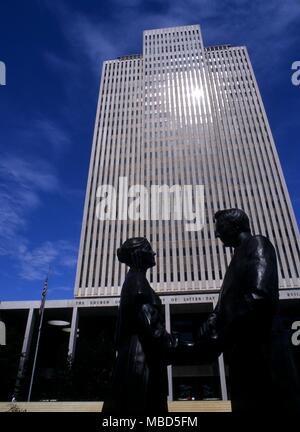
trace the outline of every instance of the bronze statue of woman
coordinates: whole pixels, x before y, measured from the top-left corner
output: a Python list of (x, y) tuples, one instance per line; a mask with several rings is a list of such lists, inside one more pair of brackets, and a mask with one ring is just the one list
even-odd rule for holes
[(170, 354), (175, 345), (174, 338), (166, 331), (163, 317), (161, 300), (151, 287), (146, 277), (146, 271), (155, 265), (155, 253), (147, 239), (142, 237), (127, 239), (117, 251), (118, 260), (130, 267), (122, 287), (117, 323), (116, 336), (116, 347), (117, 355), (112, 379), (111, 394), (104, 402), (102, 412), (109, 413), (132, 413), (136, 414), (163, 413), (168, 412), (167, 399), (168, 392), (167, 369)]

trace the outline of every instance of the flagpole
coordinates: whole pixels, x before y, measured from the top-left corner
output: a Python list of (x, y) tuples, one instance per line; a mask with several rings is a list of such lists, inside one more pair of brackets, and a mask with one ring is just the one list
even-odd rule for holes
[(35, 352), (30, 383), (28, 395), (27, 402), (30, 402), (32, 390), (32, 388), (35, 372), (37, 358), (39, 347), (41, 332), (44, 314), (46, 296), (47, 292), (48, 285), (48, 281), (50, 270), (49, 268), (49, 270), (45, 281), (44, 288), (42, 294), (42, 300), (40, 310), (40, 320), (37, 339)]

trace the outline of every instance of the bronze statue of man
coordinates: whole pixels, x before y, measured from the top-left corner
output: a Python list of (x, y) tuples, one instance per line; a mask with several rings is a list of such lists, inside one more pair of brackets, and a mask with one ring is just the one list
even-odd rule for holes
[(220, 210), (215, 214), (216, 234), (226, 247), (234, 247), (234, 254), (225, 275), (216, 307), (205, 323), (200, 327), (198, 342), (199, 357), (214, 359), (223, 351), (228, 359), (230, 391), (233, 412), (241, 413), (264, 413), (277, 410), (296, 413), (300, 408), (300, 399), (299, 382), (293, 361), (287, 333), (283, 327), (278, 311), (279, 297), (277, 263), (275, 250), (269, 239), (261, 235), (252, 235), (248, 217), (241, 209)]
[(116, 339), (117, 356), (114, 370), (110, 395), (104, 403), (102, 412), (118, 414), (162, 414), (168, 412), (167, 399), (168, 391), (167, 368), (169, 356), (175, 346), (175, 342), (172, 336), (166, 331), (162, 314), (162, 304), (160, 299), (150, 286), (146, 277), (146, 271), (155, 265), (155, 254), (146, 238), (139, 237), (126, 240), (118, 250), (117, 255), (120, 262), (127, 264), (130, 268), (127, 274), (122, 288), (117, 322)]

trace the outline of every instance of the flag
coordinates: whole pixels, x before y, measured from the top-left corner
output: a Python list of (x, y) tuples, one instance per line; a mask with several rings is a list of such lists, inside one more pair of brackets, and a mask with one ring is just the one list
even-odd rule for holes
[(48, 286), (48, 274), (47, 277), (46, 277), (42, 293), (42, 297), (41, 304), (39, 311), (39, 315), (41, 315), (45, 305), (46, 297)]

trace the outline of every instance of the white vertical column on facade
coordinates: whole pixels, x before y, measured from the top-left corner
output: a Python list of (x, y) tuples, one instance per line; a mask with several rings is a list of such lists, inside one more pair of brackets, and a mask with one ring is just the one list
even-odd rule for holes
[[(115, 147), (116, 142), (115, 139), (117, 130), (121, 131), (119, 122), (116, 122), (116, 127), (112, 127), (112, 116), (114, 112), (113, 104), (116, 103), (116, 99), (118, 94), (118, 83), (116, 79), (115, 73), (117, 61), (112, 61), (112, 67), (111, 82), (112, 84), (108, 108), (109, 112), (108, 123), (108, 131), (107, 154), (105, 159), (104, 174), (105, 182), (103, 183), (116, 187), (116, 183), (113, 177), (113, 171)], [(102, 262), (102, 272), (100, 285), (103, 291), (104, 295), (111, 295), (111, 286), (109, 286), (108, 273), (109, 267), (110, 249), (113, 242), (111, 240), (111, 235), (114, 235), (114, 229), (115, 221), (110, 220), (105, 220), (103, 232), (104, 231), (103, 241), (104, 245), (104, 254)], [(116, 198), (112, 196), (109, 204), (114, 205), (113, 199)]]
[[(174, 37), (173, 51), (174, 49), (174, 58), (173, 67), (174, 75), (173, 100), (175, 116), (175, 131), (177, 132), (175, 136), (176, 140), (176, 144), (179, 166), (178, 175), (180, 184), (183, 185), (187, 184), (184, 160), (184, 141), (185, 137), (183, 133), (183, 116), (181, 96), (181, 88), (182, 84), (181, 75), (181, 65), (180, 60), (181, 50), (177, 48), (181, 45), (175, 43), (176, 39)], [(182, 291), (187, 289), (187, 285), (185, 276), (187, 272), (186, 261), (186, 257), (182, 250), (187, 248), (187, 236), (185, 231), (183, 228), (183, 221), (176, 221), (176, 255), (178, 252), (179, 268), (180, 266), (179, 277), (179, 286)]]
[[(150, 68), (151, 64), (151, 57), (150, 52), (152, 48), (152, 44), (149, 40), (149, 34), (144, 34), (144, 44), (143, 48), (144, 56), (143, 79), (143, 127), (144, 125), (142, 136), (142, 147), (144, 154), (142, 165), (142, 174), (141, 179), (144, 179), (143, 183), (148, 190), (150, 190), (151, 184), (151, 173), (153, 172), (152, 163), (152, 134), (153, 136), (151, 120), (153, 117), (152, 109), (150, 109), (150, 101), (152, 105), (152, 100), (150, 97), (150, 82), (154, 88), (153, 80), (154, 82), (154, 73), (153, 68)], [(155, 244), (153, 241), (152, 232), (152, 224), (156, 222), (153, 222), (150, 217), (149, 220), (145, 221), (145, 233), (146, 237), (150, 242), (155, 251)], [(152, 283), (154, 269), (150, 269), (150, 280)], [(145, 39), (148, 35), (148, 47), (145, 46)], [(150, 212), (152, 207), (150, 203)]]
[[(162, 185), (164, 184), (164, 172), (163, 157), (164, 149), (163, 151), (164, 138), (162, 135), (161, 123), (161, 119), (164, 103), (163, 105), (162, 88), (161, 90), (162, 83), (165, 77), (164, 68), (164, 53), (163, 55), (164, 47), (163, 49), (165, 37), (164, 31), (160, 40), (160, 44), (159, 48), (160, 52), (160, 59), (159, 78), (157, 90), (156, 94), (157, 110), (156, 124), (157, 124), (156, 130), (158, 135), (158, 142), (156, 154), (157, 184)], [(163, 222), (161, 217), (160, 217), (157, 224), (157, 239), (159, 247), (158, 252), (159, 270), (157, 273), (158, 289), (162, 292), (164, 285), (164, 277), (165, 271), (164, 253), (165, 245), (163, 233)]]
[[(124, 66), (126, 69), (126, 74), (127, 78), (124, 84), (123, 101), (123, 106), (125, 106), (124, 114), (124, 120), (123, 131), (125, 138), (124, 143), (122, 147), (122, 163), (124, 166), (124, 173), (125, 177), (129, 180), (133, 167), (129, 162), (129, 156), (132, 147), (130, 122), (131, 116), (131, 105), (130, 82), (131, 75), (130, 60), (125, 60)], [(131, 236), (132, 228), (132, 222), (129, 217), (123, 226), (123, 239), (125, 240)], [(126, 163), (124, 162), (126, 158)]]
[[(111, 71), (112, 61), (107, 62), (106, 77), (102, 99), (102, 109), (100, 121), (100, 128), (101, 132), (98, 143), (99, 149), (99, 160), (98, 164), (95, 168), (96, 185), (102, 185), (106, 183), (104, 175), (105, 171), (105, 161), (107, 157), (107, 149), (108, 147), (107, 142), (109, 138), (108, 129), (108, 118), (109, 96), (112, 92), (111, 77)], [(94, 262), (95, 287), (97, 291), (97, 295), (103, 295), (103, 290), (101, 286), (101, 274), (103, 271), (103, 266), (102, 264), (105, 253), (104, 234), (104, 222), (100, 220), (95, 220), (96, 228), (96, 254)]]
[(207, 258), (207, 270), (208, 274), (207, 289), (214, 289), (220, 287), (220, 281), (218, 267), (218, 260), (216, 252), (216, 240), (214, 234), (214, 228), (213, 217), (214, 213), (218, 208), (218, 202), (221, 198), (221, 191), (219, 186), (218, 175), (224, 175), (224, 169), (216, 158), (215, 150), (217, 144), (216, 129), (212, 128), (213, 116), (212, 104), (213, 102), (209, 89), (209, 71), (206, 64), (205, 51), (201, 52), (202, 62), (200, 76), (202, 84), (200, 87), (203, 91), (201, 100), (202, 112), (202, 125), (205, 136), (205, 152), (207, 161), (205, 164), (206, 175), (205, 194), (207, 198), (207, 210), (206, 221), (207, 241), (205, 254)]
[[(141, 175), (141, 183), (149, 190), (152, 182), (150, 181), (152, 168), (151, 155), (151, 143), (150, 136), (152, 136), (150, 117), (152, 113), (150, 109), (150, 101), (149, 92), (150, 82), (153, 87), (153, 69), (148, 67), (151, 63), (149, 51), (149, 45), (147, 49), (145, 45), (146, 39), (147, 36), (149, 41), (149, 35), (153, 36), (153, 32), (144, 32), (143, 55), (143, 60), (142, 81), (143, 91), (141, 96), (142, 102), (142, 117), (143, 127), (141, 135), (141, 145), (142, 149), (141, 154), (144, 156), (141, 159), (141, 166), (142, 170)], [(152, 236), (152, 223), (151, 218), (143, 223), (145, 231), (144, 234), (153, 247)], [(153, 269), (150, 269), (150, 281), (153, 282)], [(151, 204), (150, 206), (150, 212), (151, 210)]]
[[(166, 129), (168, 132), (168, 152), (169, 174), (170, 184), (179, 185), (178, 173), (176, 165), (177, 155), (177, 148), (174, 144), (175, 127), (174, 110), (174, 106), (172, 102), (173, 76), (171, 60), (169, 61), (167, 82), (166, 89), (166, 108), (168, 121)], [(169, 237), (169, 247), (166, 243), (166, 248), (169, 248), (171, 273), (170, 276), (171, 281), (170, 288), (175, 291), (178, 289), (178, 263), (176, 249), (176, 233), (175, 220), (171, 218)], [(171, 40), (169, 42), (169, 50), (172, 46)]]
[[(204, 162), (207, 137), (204, 130), (202, 119), (202, 101), (199, 100), (198, 102), (193, 104), (194, 109), (195, 121), (193, 136), (194, 143), (193, 147), (195, 154), (197, 178), (197, 184), (200, 184), (204, 186), (204, 195), (207, 196), (207, 188), (209, 187), (206, 182), (206, 163)], [(196, 249), (198, 250), (197, 256), (199, 269), (198, 267), (197, 277), (198, 289), (202, 289), (206, 287), (205, 270), (206, 266), (205, 262), (206, 258), (203, 252), (204, 244), (204, 231), (207, 227), (206, 222), (207, 212), (209, 206), (207, 202), (204, 202), (204, 220), (205, 224), (202, 230), (195, 234)], [(200, 51), (196, 56), (198, 56), (198, 63), (195, 59), (194, 69), (193, 67), (192, 75), (194, 78), (194, 86), (204, 93), (204, 83), (200, 73), (202, 63), (200, 68), (200, 62), (203, 63), (203, 57)]]
[[(173, 171), (171, 154), (170, 149), (170, 127), (168, 123), (169, 113), (169, 107), (167, 95), (168, 80), (169, 74), (169, 67), (168, 54), (166, 54), (164, 58), (164, 65), (165, 71), (164, 78), (161, 85), (162, 101), (163, 101), (162, 114), (161, 118), (162, 126), (163, 144), (162, 151), (164, 172), (163, 179), (163, 183), (172, 186), (174, 182), (172, 174)], [(173, 266), (172, 267), (171, 250), (171, 233), (174, 228), (174, 214), (170, 206), (170, 220), (163, 222), (163, 233), (162, 231), (164, 252), (163, 256), (165, 269), (165, 276), (163, 282), (163, 291), (167, 291), (171, 287), (172, 281), (171, 275)], [(167, 34), (164, 42), (165, 52), (168, 53), (169, 39)]]
[[(130, 180), (130, 184), (141, 185), (140, 176), (140, 150), (137, 144), (138, 129), (138, 125), (141, 119), (141, 114), (136, 105), (136, 93), (139, 87), (139, 81), (140, 75), (138, 71), (139, 69), (139, 62), (135, 59), (132, 64), (132, 77), (131, 100), (131, 107), (132, 115), (131, 119), (132, 137), (131, 162), (130, 161), (132, 169), (130, 173), (131, 177)], [(140, 221), (135, 221), (132, 226), (132, 231), (131, 235), (134, 237), (140, 237), (141, 228), (140, 228), (144, 221), (143, 221), (142, 216)], [(148, 202), (144, 203), (142, 199), (141, 201), (142, 213), (146, 208)]]
[[(145, 185), (142, 180), (142, 176), (144, 176), (143, 169), (142, 159), (144, 158), (144, 154), (142, 151), (142, 139), (144, 116), (144, 111), (142, 102), (143, 88), (143, 59), (141, 56), (137, 63), (137, 69), (136, 74), (137, 80), (134, 97), (136, 114), (136, 128), (135, 145), (136, 157), (138, 165), (138, 169), (135, 174), (136, 174), (136, 182), (141, 185)], [(140, 223), (138, 232), (136, 234), (141, 237), (145, 236), (145, 222), (144, 220)], [(150, 204), (148, 210), (150, 213)]]
[[(139, 113), (138, 129), (137, 140), (137, 152), (139, 164), (139, 180), (141, 185), (147, 186), (145, 175), (146, 160), (149, 156), (145, 153), (144, 143), (145, 123), (146, 108), (144, 103), (145, 95), (145, 58), (144, 54), (140, 61), (139, 72), (139, 85), (137, 89), (136, 98), (136, 108)], [(140, 228), (140, 235), (146, 237), (146, 227), (147, 221), (142, 221)], [(144, 46), (145, 34), (143, 34), (143, 46)], [(149, 207), (149, 213), (151, 210), (150, 205)]]
[[(204, 234), (206, 267), (205, 271), (206, 289), (212, 289), (219, 288), (219, 283), (216, 286), (216, 282), (219, 282), (219, 273), (217, 270), (218, 265), (215, 250), (215, 243), (213, 217), (214, 213), (218, 208), (217, 202), (218, 202), (217, 196), (219, 192), (217, 179), (218, 171), (214, 153), (216, 142), (215, 131), (212, 127), (211, 97), (209, 95), (207, 86), (208, 80), (207, 71), (205, 67), (204, 52), (203, 50), (202, 61), (202, 72), (200, 73), (202, 84), (203, 93), (201, 101), (201, 114), (200, 123), (201, 123), (204, 136), (204, 155), (203, 164), (205, 179), (204, 188), (206, 203), (206, 213), (205, 217), (206, 221), (206, 225), (204, 230)], [(216, 274), (218, 275), (216, 279)]]
[[(120, 91), (119, 84), (119, 61), (114, 61), (114, 71), (113, 80), (114, 84), (113, 89), (113, 93), (111, 99), (110, 119), (111, 137), (110, 152), (109, 156), (110, 162), (108, 166), (108, 180), (107, 184), (114, 188), (115, 197), (113, 199), (112, 205), (117, 207), (119, 194), (118, 185), (119, 169), (119, 165), (123, 163), (123, 161), (119, 159), (120, 154), (119, 151), (119, 142), (118, 120), (116, 116), (117, 112), (116, 103), (117, 105), (117, 98)], [(105, 285), (106, 295), (114, 295), (112, 278), (113, 272), (113, 266), (116, 265), (115, 254), (115, 246), (116, 228), (121, 222), (116, 219), (115, 220), (113, 215), (106, 223), (107, 231), (106, 229), (104, 242), (105, 246), (106, 263), (104, 267), (105, 280), (104, 285)], [(118, 219), (118, 213), (116, 207), (116, 216)]]
[[(218, 209), (230, 208), (231, 207), (230, 203), (232, 198), (230, 193), (231, 187), (231, 182), (228, 181), (227, 171), (228, 167), (228, 156), (226, 156), (226, 144), (231, 140), (228, 136), (228, 129), (224, 126), (228, 118), (225, 110), (226, 102), (222, 99), (223, 87), (220, 82), (219, 73), (215, 73), (213, 63), (218, 61), (216, 55), (211, 55), (211, 67), (209, 67), (210, 75), (210, 88), (212, 100), (212, 105), (216, 106), (213, 110), (213, 115), (217, 127), (215, 129), (216, 133), (215, 137), (216, 141), (215, 143), (216, 147), (216, 161), (218, 162), (221, 175), (217, 173), (223, 195), (223, 197), (220, 197)], [(228, 249), (225, 250), (219, 243), (217, 246), (221, 267), (222, 275), (224, 275), (229, 261), (231, 257)]]
[[(162, 68), (162, 60), (156, 63), (156, 72), (157, 83), (155, 95), (155, 105), (156, 103), (155, 117), (156, 117), (153, 130), (155, 133), (157, 138), (155, 147), (155, 151), (153, 160), (154, 164), (153, 166), (155, 171), (154, 175), (156, 184), (161, 184), (161, 155), (160, 151), (161, 141), (161, 135), (160, 130), (159, 117), (161, 110), (161, 100), (159, 92), (161, 81), (163, 77)], [(160, 246), (161, 216), (156, 222), (155, 221), (153, 234), (155, 239), (156, 246), (155, 246), (158, 253), (157, 266), (154, 271), (155, 278), (156, 282), (156, 289), (160, 290), (159, 284), (160, 282), (161, 269), (163, 268), (162, 256)], [(163, 39), (161, 36), (162, 32), (160, 32), (160, 36), (156, 45), (155, 48), (160, 59), (162, 59), (162, 46)]]
[[(222, 144), (225, 140), (224, 130), (220, 125), (222, 113), (222, 104), (218, 97), (219, 93), (216, 88), (216, 84), (211, 70), (210, 59), (210, 55), (205, 51), (203, 58), (205, 71), (207, 76), (206, 83), (203, 87), (209, 95), (211, 107), (216, 107), (212, 111), (212, 118), (215, 119), (216, 126), (211, 134), (211, 148), (214, 170), (214, 187), (210, 184), (210, 190), (212, 197), (209, 203), (212, 215), (218, 210), (226, 208), (226, 202), (228, 198), (228, 186), (226, 189), (226, 182), (225, 165), (223, 162), (223, 153)], [(215, 267), (215, 271), (224, 275), (226, 266), (225, 261), (226, 256), (221, 249), (215, 240), (212, 244), (212, 246), (214, 248), (219, 264)], [(214, 236), (214, 227), (210, 219), (210, 228), (211, 236)], [(214, 190), (216, 187), (216, 196), (214, 196)], [(219, 281), (219, 286), (215, 286), (219, 289), (221, 281)], [(216, 115), (220, 110), (220, 116)], [(219, 272), (217, 270), (219, 267)]]
[(68, 359), (71, 364), (74, 361), (75, 357), (76, 344), (78, 333), (78, 307), (74, 307), (72, 313), (71, 329), (69, 337), (68, 350)]
[[(127, 136), (124, 132), (124, 124), (126, 124), (127, 116), (127, 101), (125, 97), (125, 93), (127, 78), (127, 62), (125, 59), (121, 59), (120, 64), (121, 68), (120, 71), (120, 78), (118, 94), (118, 98), (116, 98), (116, 104), (117, 102), (119, 107), (118, 109), (119, 119), (117, 124), (118, 134), (120, 138), (120, 155), (119, 172), (119, 176), (126, 177), (125, 157), (126, 153), (126, 148), (128, 144)], [(127, 238), (127, 226), (128, 220), (123, 221), (119, 221), (118, 224), (119, 231), (118, 232), (118, 241), (120, 246)], [(119, 273), (120, 287), (125, 279), (126, 266), (119, 263), (116, 264), (119, 266)], [(125, 200), (125, 197), (122, 198), (123, 205)]]
[[(185, 57), (184, 56), (186, 66), (183, 72), (183, 79), (185, 91), (183, 97), (185, 97), (185, 118), (186, 144), (186, 165), (189, 175), (188, 184), (197, 185), (196, 165), (194, 151), (194, 141), (195, 113), (194, 109), (196, 101), (194, 94), (195, 90), (192, 79), (192, 71), (194, 65), (191, 59), (193, 54), (197, 52), (200, 57), (202, 47), (199, 46), (199, 49), (190, 46), (188, 37), (184, 37)], [(198, 276), (197, 267), (197, 261), (196, 240), (195, 242), (196, 233), (193, 231), (188, 233), (188, 239), (189, 237), (187, 253), (188, 261), (190, 264), (190, 269), (188, 266), (188, 283), (191, 286), (187, 288), (194, 290), (197, 285), (196, 281)], [(194, 204), (196, 204), (196, 190), (193, 191)], [(185, 28), (184, 32), (188, 31)]]
[[(170, 115), (172, 123), (172, 132), (173, 177), (174, 183), (182, 186), (184, 182), (181, 177), (182, 171), (181, 165), (182, 153), (182, 143), (179, 135), (180, 133), (180, 125), (179, 104), (177, 99), (178, 75), (178, 71), (179, 67), (178, 62), (178, 54), (176, 51), (176, 32), (172, 31), (170, 43), (170, 51), (172, 51), (173, 61), (170, 61), (170, 84), (169, 99)], [(176, 220), (174, 223), (174, 242), (172, 245), (172, 253), (175, 259), (174, 274), (175, 289), (180, 289), (181, 286), (180, 275), (184, 276), (184, 268), (182, 247), (179, 247), (179, 244), (182, 245), (182, 224), (180, 220)]]
[[(190, 177), (191, 173), (189, 167), (189, 159), (187, 153), (189, 143), (187, 131), (187, 124), (186, 101), (185, 99), (186, 93), (184, 75), (184, 65), (181, 64), (181, 58), (184, 58), (182, 44), (180, 46), (178, 60), (178, 78), (179, 84), (177, 90), (178, 101), (180, 109), (179, 111), (180, 119), (180, 145), (182, 149), (182, 162), (181, 166), (182, 171), (183, 183), (185, 185), (191, 184)], [(190, 289), (191, 277), (191, 269), (189, 251), (189, 233), (184, 228), (184, 222), (181, 220), (181, 228), (183, 236), (183, 249), (185, 253), (183, 254), (184, 272), (182, 275), (183, 284), (181, 289), (188, 290)], [(179, 38), (182, 39), (182, 32), (179, 32)]]
[[(217, 206), (216, 210), (224, 208), (230, 208), (231, 196), (231, 186), (227, 178), (227, 172), (228, 166), (226, 154), (226, 136), (222, 135), (220, 131), (226, 131), (226, 128), (210, 127), (209, 129), (210, 139), (215, 146), (217, 154), (216, 155), (218, 170), (216, 173), (217, 183), (219, 180), (222, 196), (219, 195), (219, 201), (211, 203), (212, 205)], [(218, 121), (217, 108), (220, 103), (219, 97), (221, 93), (219, 86), (219, 82), (217, 77), (215, 77), (213, 66), (206, 65), (207, 79), (206, 81), (207, 97), (211, 102), (212, 115), (215, 125), (218, 126)], [(228, 263), (230, 259), (230, 252), (227, 250), (221, 249), (218, 244), (219, 251), (221, 254), (220, 262), (224, 261)], [(212, 53), (208, 55), (212, 62), (216, 60)], [(223, 125), (226, 118), (219, 118)], [(222, 268), (223, 275), (226, 269)]]
[[(190, 115), (188, 99), (189, 93), (189, 87), (186, 79), (187, 59), (187, 51), (185, 47), (181, 57), (184, 61), (185, 65), (180, 65), (181, 82), (179, 95), (180, 94), (182, 113), (183, 150), (183, 163), (185, 171), (185, 185), (195, 185), (195, 177), (194, 175), (194, 182), (192, 178), (194, 173), (193, 170), (192, 161), (190, 157), (190, 148), (191, 144), (189, 131), (191, 126), (190, 121)], [(186, 283), (185, 287), (187, 291), (192, 289), (191, 266), (192, 257), (190, 253), (190, 233), (184, 228), (185, 222), (181, 223), (185, 234), (185, 252), (184, 257), (186, 264), (186, 277), (184, 278)], [(184, 40), (184, 33), (182, 29), (179, 37)], [(183, 42), (181, 45), (182, 49), (185, 46)]]
[(21, 389), (26, 371), (26, 367), (29, 357), (31, 345), (35, 322), (35, 311), (33, 307), (28, 310), (28, 314), (22, 347), (20, 357), (19, 364), (15, 386), (14, 395), (17, 400)]
[[(124, 177), (122, 170), (124, 164), (122, 164), (121, 155), (122, 147), (124, 144), (124, 140), (122, 135), (118, 130), (115, 139), (116, 146), (115, 155), (114, 178), (116, 184), (119, 177)], [(121, 105), (119, 106), (118, 95), (121, 91), (121, 76), (122, 78), (121, 69), (121, 60), (119, 60), (117, 68), (117, 75), (118, 79), (117, 92), (114, 103), (114, 108), (113, 113), (115, 121), (117, 123), (121, 117), (122, 119), (122, 110)], [(112, 295), (119, 295), (120, 285), (124, 282), (120, 280), (120, 265), (119, 261), (115, 258), (113, 265), (114, 268), (112, 286)], [(117, 220), (114, 225), (115, 232), (113, 244), (113, 250), (116, 258), (116, 251), (118, 247), (120, 247), (122, 242), (121, 237), (121, 229), (123, 221)], [(123, 195), (121, 198), (119, 189), (118, 188), (117, 203), (117, 207), (121, 201), (123, 207), (125, 205), (124, 201), (125, 197)]]
[(220, 380), (221, 390), (222, 400), (228, 400), (228, 395), (226, 381), (226, 375), (225, 370), (224, 357), (222, 353), (218, 358), (219, 371), (220, 375)]
[[(192, 66), (188, 68), (187, 76), (190, 90), (190, 128), (190, 157), (193, 162), (195, 173), (195, 184), (199, 185), (203, 185), (199, 171), (200, 170), (198, 156), (200, 144), (197, 139), (196, 131), (198, 124), (198, 113), (197, 108), (199, 108), (200, 101), (195, 98), (195, 92), (202, 87), (196, 80), (195, 69), (199, 67), (196, 61), (197, 49), (193, 50), (193, 45), (190, 36), (187, 43), (189, 47), (189, 60)], [(199, 275), (200, 261), (199, 256), (203, 254), (196, 253), (199, 252), (198, 237), (201, 236), (201, 229), (200, 232), (191, 232), (192, 261), (193, 269), (193, 276), (192, 280), (193, 284), (193, 289), (199, 289), (200, 287)], [(198, 56), (201, 57), (201, 52), (198, 52)]]
[(199, 58), (199, 66), (196, 70), (195, 81), (196, 84), (202, 92), (202, 103), (199, 102), (197, 109), (197, 119), (196, 136), (198, 139), (200, 156), (198, 160), (199, 166), (199, 178), (204, 186), (205, 206), (205, 225), (198, 237), (198, 243), (200, 260), (201, 284), (201, 289), (208, 289), (209, 287), (208, 273), (209, 261), (208, 255), (210, 252), (210, 242), (209, 237), (210, 237), (208, 224), (209, 216), (208, 214), (212, 206), (212, 197), (210, 194), (210, 188), (212, 185), (212, 171), (209, 167), (209, 156), (212, 146), (208, 123), (205, 119), (205, 111), (204, 107), (207, 103), (208, 99), (207, 94), (206, 79), (204, 67), (204, 53), (201, 52), (198, 54)]
[[(162, 105), (159, 121), (162, 139), (161, 138), (162, 165), (162, 183), (171, 186), (173, 182), (169, 180), (170, 165), (168, 155), (169, 141), (168, 132), (166, 126), (167, 100), (166, 102), (166, 90), (168, 73), (167, 56), (166, 52), (168, 41), (168, 36), (166, 33), (164, 40), (164, 49), (163, 62), (164, 74), (161, 82), (160, 89)], [(160, 232), (163, 248), (163, 270), (161, 286), (162, 291), (167, 291), (169, 285), (171, 281), (170, 276), (171, 271), (170, 258), (170, 245), (169, 241), (170, 237), (171, 225), (174, 215), (170, 206), (169, 220), (163, 221), (161, 225), (161, 234)], [(171, 199), (170, 204), (171, 206)]]
[[(205, 64), (204, 51), (203, 53), (203, 61), (200, 73), (203, 84), (203, 99), (201, 119), (202, 126), (205, 139), (205, 157), (206, 159), (203, 164), (206, 188), (205, 193), (207, 204), (207, 212), (213, 213), (216, 209), (215, 207), (217, 203), (216, 201), (215, 192), (217, 180), (217, 175), (222, 177), (222, 181), (221, 183), (226, 185), (226, 178), (225, 169), (220, 165), (220, 169), (217, 173), (215, 161), (211, 155), (217, 142), (216, 133), (212, 123), (213, 119), (212, 104), (213, 100), (212, 99), (211, 85), (207, 68)], [(207, 214), (207, 219), (208, 223), (204, 232), (204, 245), (206, 265), (205, 272), (206, 289), (211, 289), (212, 272), (208, 273), (209, 269), (212, 265), (211, 254), (212, 248), (212, 244), (215, 243), (213, 226), (212, 221), (212, 215)], [(223, 192), (223, 199), (227, 201), (230, 192), (229, 188), (225, 188)]]

